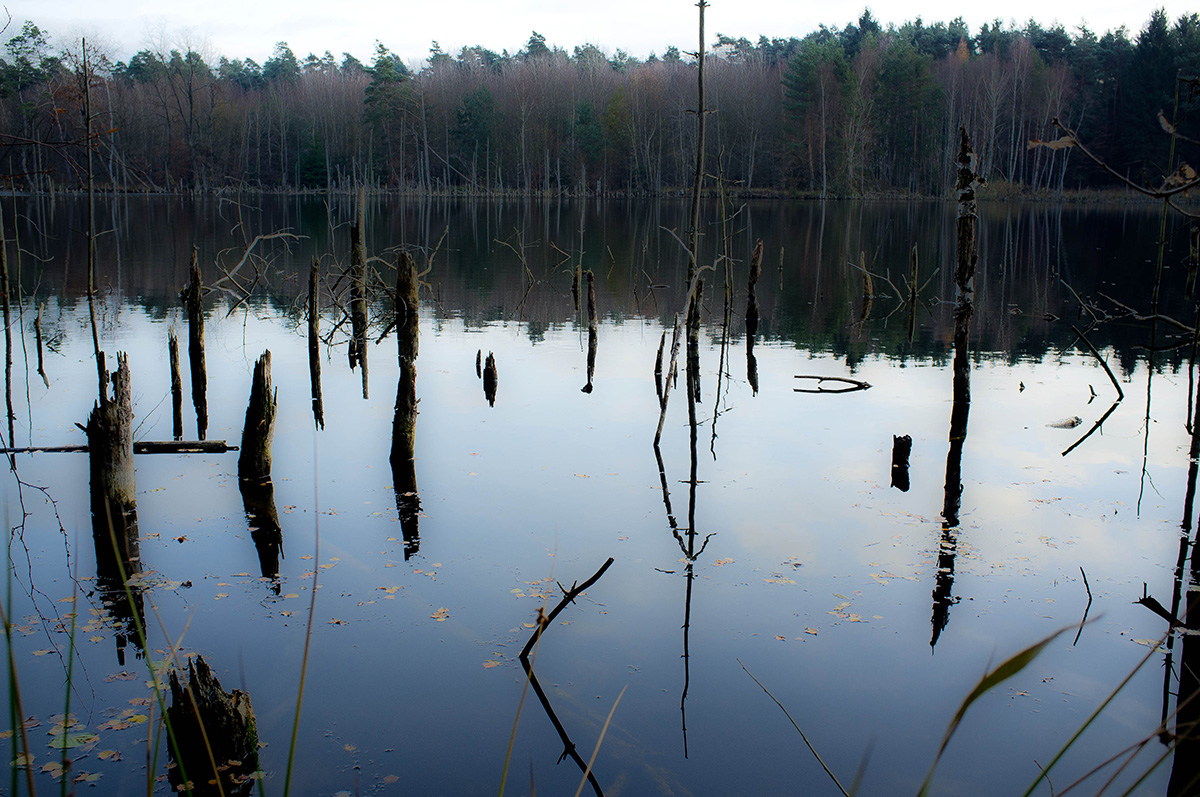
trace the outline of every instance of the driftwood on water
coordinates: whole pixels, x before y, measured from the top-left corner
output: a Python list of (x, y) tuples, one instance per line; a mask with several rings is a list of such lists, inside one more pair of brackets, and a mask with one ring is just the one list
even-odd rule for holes
[[(200, 453), (223, 453), (239, 450), (237, 446), (230, 446), (223, 440), (209, 440), (195, 441), (175, 440), (173, 441), (137, 441), (133, 443), (133, 454), (177, 454)], [(81, 445), (39, 446), (16, 447), (5, 449), (0, 449), (0, 453), (88, 453), (91, 447), (87, 444)]]
[[(794, 379), (815, 380), (815, 386), (810, 388), (794, 388), (794, 392), (834, 394), (852, 392), (869, 389), (871, 385), (864, 381), (844, 377), (813, 375), (796, 375)], [(827, 388), (823, 386), (827, 382), (836, 383), (836, 387)]]
[(175, 765), (169, 769), (170, 780), (177, 790), (184, 790), (186, 776), (190, 793), (202, 795), (250, 795), (256, 783), (250, 776), (258, 770), (258, 740), (255, 715), (248, 694), (237, 689), (226, 693), (201, 655), (188, 662), (185, 684), (174, 669), (170, 675), (171, 703), (167, 710), (174, 742), (169, 749)]
[(189, 335), (189, 354), (193, 403), (197, 417), (197, 437), (202, 440), (206, 438), (208, 421), (207, 399), (206, 394), (207, 386), (202, 295), (203, 287), (198, 261), (198, 251), (193, 248), (190, 270), (190, 281), (182, 293), (188, 319)]

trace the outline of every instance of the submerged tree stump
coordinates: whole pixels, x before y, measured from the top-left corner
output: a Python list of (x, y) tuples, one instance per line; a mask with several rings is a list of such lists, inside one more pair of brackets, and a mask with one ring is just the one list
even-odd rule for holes
[(241, 690), (224, 691), (202, 656), (188, 662), (186, 685), (181, 683), (178, 672), (173, 670), (170, 675), (171, 704), (167, 710), (175, 743), (170, 746), (170, 756), (175, 765), (169, 769), (171, 783), (179, 790), (190, 780), (192, 794), (209, 795), (250, 795), (256, 782), (249, 777), (258, 769), (258, 741), (255, 717), (249, 695)]
[(589, 270), (586, 272), (587, 284), (588, 342), (587, 355), (587, 382), (581, 390), (586, 393), (591, 394), (594, 388), (593, 381), (596, 355), (598, 344), (598, 324), (596, 304), (595, 277), (593, 271)]
[(192, 397), (197, 419), (198, 438), (202, 440), (206, 438), (208, 420), (207, 399), (206, 395), (207, 383), (205, 357), (204, 325), (202, 301), (202, 281), (198, 261), (198, 250), (193, 248), (190, 270), (190, 281), (182, 293), (188, 319), (189, 335), (189, 354), (191, 377)]
[(265, 480), (270, 478), (272, 462), (271, 452), (277, 403), (277, 391), (271, 387), (271, 355), (269, 349), (260, 356), (255, 366), (250, 396), (246, 413), (238, 465), (239, 480)]
[(891, 486), (896, 488), (903, 492), (907, 492), (910, 488), (909, 463), (912, 446), (912, 440), (910, 435), (893, 436), (893, 443), (891, 473)]

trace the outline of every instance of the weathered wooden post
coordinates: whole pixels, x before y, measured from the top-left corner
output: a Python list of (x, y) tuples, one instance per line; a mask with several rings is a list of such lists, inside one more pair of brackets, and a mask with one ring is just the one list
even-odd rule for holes
[(175, 766), (169, 768), (170, 783), (179, 791), (185, 790), (185, 774), (190, 792), (200, 795), (250, 795), (257, 782), (249, 777), (258, 769), (258, 740), (255, 716), (248, 693), (236, 689), (229, 693), (225, 692), (201, 655), (188, 662), (186, 684), (182, 683), (178, 671), (172, 670), (169, 677), (171, 704), (167, 711), (174, 743), (168, 747)]
[(415, 470), (415, 427), (418, 413), (416, 391), (416, 362), (419, 345), (419, 283), (416, 262), (409, 252), (402, 252), (398, 260), (395, 308), (399, 366), (400, 370), (394, 414), (392, 443), (390, 459), (398, 514), (404, 541), (405, 559), (418, 552), (420, 503)]
[(349, 364), (352, 370), (357, 366), (361, 369), (363, 399), (369, 398), (367, 355), (367, 332), (368, 318), (366, 292), (367, 257), (365, 235), (365, 198), (364, 191), (360, 189), (355, 223), (351, 227), (352, 242), (350, 272), (350, 287), (351, 293), (350, 310), (352, 331), (349, 347)]
[(183, 436), (182, 397), (182, 384), (180, 366), (180, 355), (177, 335), (173, 325), (168, 332), (168, 344), (171, 381), (173, 431), (174, 440), (181, 440)]
[(315, 424), (320, 428), (324, 429), (323, 404), (319, 344), (319, 260), (314, 256), (311, 263), (309, 279), (308, 312), (308, 345), (312, 406)]
[(208, 418), (206, 393), (207, 383), (205, 358), (204, 325), (202, 301), (202, 281), (198, 261), (198, 251), (194, 246), (190, 268), (190, 280), (182, 295), (188, 318), (190, 371), (193, 402), (197, 417), (198, 440), (206, 439)]
[(277, 390), (272, 389), (271, 374), (271, 355), (268, 349), (260, 357), (255, 365), (250, 396), (246, 413), (238, 465), (239, 480), (270, 480), (272, 463), (271, 450), (277, 404)]

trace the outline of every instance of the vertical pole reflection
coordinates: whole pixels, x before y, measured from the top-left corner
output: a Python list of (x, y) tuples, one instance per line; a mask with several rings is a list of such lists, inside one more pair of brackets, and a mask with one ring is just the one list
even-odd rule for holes
[(938, 563), (933, 596), (931, 651), (935, 646), (949, 619), (949, 607), (958, 601), (952, 595), (962, 489), (961, 458), (966, 436), (970, 402), (969, 332), (973, 309), (973, 281), (977, 259), (977, 225), (975, 186), (979, 180), (975, 156), (965, 129), (961, 127), (957, 188), (959, 196), (956, 229), (956, 258), (955, 279), (956, 289), (953, 375), (953, 400), (944, 491), (943, 520), (938, 551)]
[[(398, 259), (395, 307), (400, 372), (394, 411), (392, 443), (390, 457), (398, 516), (404, 541), (404, 554), (406, 561), (419, 550), (419, 520), (421, 508), (415, 473), (415, 428), (417, 416), (416, 375), (419, 335), (418, 325), (419, 281), (415, 262), (411, 254), (403, 252)], [(489, 353), (489, 365), (494, 370), (494, 361)]]

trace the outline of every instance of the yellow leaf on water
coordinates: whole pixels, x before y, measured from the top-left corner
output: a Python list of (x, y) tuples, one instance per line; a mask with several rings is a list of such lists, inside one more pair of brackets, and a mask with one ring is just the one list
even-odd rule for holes
[(288, 593), (283, 596), (286, 599), (298, 599), (300, 596), (296, 593)]
[(349, 744), (345, 744), (343, 749), (347, 752), (354, 752), (357, 748), (353, 745)]
[(429, 616), (439, 622), (443, 622), (449, 618), (449, 610), (445, 607), (441, 607)]
[(495, 660), (489, 660), (484, 662), (482, 666), (486, 669), (488, 669), (499, 666), (503, 663)]
[(36, 650), (32, 652), (32, 655), (37, 656), (43, 656), (53, 652), (53, 650), (49, 649), (43, 649), (41, 650)]
[(805, 627), (805, 634), (815, 635), (819, 634), (818, 633), (818, 629), (813, 627)]
[(721, 566), (735, 562), (735, 560), (731, 558), (726, 558), (722, 559), (718, 559), (713, 562), (714, 566)]
[(304, 555), (300, 557), (303, 560), (310, 560), (314, 558), (313, 555)]
[(781, 635), (775, 635), (775, 639), (779, 641), (786, 641), (785, 637)]
[(390, 785), (390, 784), (398, 782), (400, 778), (398, 776), (389, 774), (383, 778), (383, 782)]
[(108, 760), (117, 761), (121, 760), (121, 754), (115, 750), (104, 750), (97, 753), (99, 760)]

